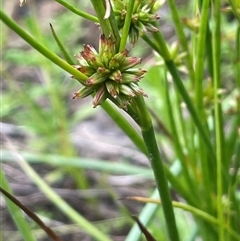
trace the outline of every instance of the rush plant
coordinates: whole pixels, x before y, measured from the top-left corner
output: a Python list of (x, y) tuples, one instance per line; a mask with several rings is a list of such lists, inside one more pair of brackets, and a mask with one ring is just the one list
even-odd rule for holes
[[(137, 197), (128, 197), (131, 199), (148, 203), (155, 203), (155, 206), (146, 205), (140, 216), (142, 224), (149, 227), (155, 227), (151, 220), (157, 212), (156, 208), (161, 205), (164, 218), (157, 219), (165, 222), (166, 235), (161, 236), (160, 221), (154, 232), (156, 239), (176, 241), (183, 240), (186, 235), (188, 240), (221, 241), (239, 240), (240, 214), (239, 168), (240, 164), (240, 3), (236, 0), (222, 1), (218, 0), (212, 1), (207, 0), (191, 1), (185, 11), (178, 10), (175, 0), (162, 1), (152, 0), (90, 0), (97, 16), (91, 15), (62, 0), (55, 0), (81, 17), (99, 24), (100, 32), (98, 51), (89, 43), (83, 43), (83, 50), (77, 55), (74, 64), (68, 60), (68, 48), (59, 42), (60, 36), (54, 36), (59, 46), (65, 54), (66, 61), (59, 57), (28, 33), (2, 10), (0, 17), (5, 24), (40, 53), (69, 74), (80, 84), (79, 90), (72, 95), (76, 102), (89, 95), (93, 97), (93, 107), (102, 106), (109, 115), (134, 143), (149, 159), (157, 189), (151, 198)], [(79, 215), (49, 188), (25, 163), (21, 167), (30, 174), (41, 190), (62, 210), (97, 240), (111, 240), (111, 238)], [(139, 44), (140, 37), (154, 51), (153, 66), (146, 70), (136, 66), (141, 64), (141, 57), (131, 57), (129, 47), (133, 48)], [(165, 3), (167, 5), (176, 34), (177, 42), (171, 43), (165, 40), (160, 26), (161, 16), (158, 12)], [(192, 229), (187, 228), (188, 220), (184, 219), (184, 226), (176, 208), (191, 214)], [(125, 240), (130, 241), (139, 240), (141, 232), (134, 226)], [(118, 107), (127, 113), (141, 129), (140, 134), (118, 110)], [(169, 146), (173, 153), (165, 156), (159, 147), (164, 140)], [(162, 133), (158, 133), (156, 126), (160, 127)], [(4, 182), (5, 188), (9, 190), (6, 180)], [(178, 172), (172, 170), (178, 165)], [(170, 192), (174, 193), (174, 201), (171, 196)], [(9, 210), (14, 213), (10, 203)], [(24, 234), (21, 224), (19, 230)], [(229, 24), (228, 16), (233, 19)], [(27, 240), (33, 240), (30, 236)]]

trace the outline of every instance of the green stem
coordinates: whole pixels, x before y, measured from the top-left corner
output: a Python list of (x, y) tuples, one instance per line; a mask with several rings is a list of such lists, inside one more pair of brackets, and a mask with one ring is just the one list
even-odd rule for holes
[[(116, 42), (116, 48), (118, 51), (120, 42), (120, 37), (117, 25), (112, 7), (110, 3), (111, 2), (109, 2), (110, 8), (110, 15), (109, 17), (105, 19), (106, 9), (105, 4), (105, 0), (91, 0), (91, 1), (96, 13), (99, 20), (100, 25), (104, 34), (107, 36), (112, 36), (115, 38)], [(108, 1), (110, 1), (111, 0), (106, 0)]]
[(209, 5), (209, 0), (204, 0), (202, 5), (201, 16), (201, 21), (199, 30), (199, 34), (197, 42), (196, 60), (195, 81), (195, 93), (196, 105), (196, 109), (200, 116), (203, 116), (203, 89), (204, 69), (205, 57), (204, 59), (205, 51), (205, 44), (207, 28), (208, 19)]
[(128, 40), (129, 31), (132, 19), (132, 15), (134, 6), (134, 2), (136, 1), (132, 0), (129, 0), (127, 7), (127, 13), (126, 15), (124, 24), (123, 28), (122, 33), (120, 44), (119, 52), (124, 50), (126, 48), (127, 38)]
[(167, 183), (167, 181), (163, 167), (163, 165), (157, 145), (154, 133), (154, 131), (152, 125), (149, 129), (145, 130), (142, 131), (142, 134), (147, 147), (151, 164), (160, 195), (163, 207), (166, 223), (167, 223), (168, 233), (170, 240), (175, 241), (179, 240), (178, 233), (176, 225), (175, 218), (172, 205), (171, 200), (169, 189)]
[(74, 65), (74, 63), (68, 54), (65, 48), (58, 37), (51, 23), (50, 22), (50, 26), (52, 33), (52, 34), (57, 44), (65, 59), (69, 64)]
[(136, 112), (139, 114), (139, 121), (142, 132), (143, 138), (147, 148), (148, 152), (149, 159), (154, 173), (155, 179), (159, 192), (161, 199), (165, 218), (169, 237), (171, 241), (179, 241), (178, 231), (177, 228), (174, 213), (168, 185), (167, 179), (165, 174), (163, 162), (160, 155), (157, 144), (152, 123), (150, 115), (146, 107), (143, 97), (137, 97), (135, 101)]
[(157, 52), (159, 52), (159, 48), (158, 47), (146, 34), (142, 34), (141, 37), (149, 46)]
[(80, 10), (77, 8), (76, 8), (67, 2), (62, 0), (54, 0), (57, 2), (62, 5), (68, 9), (72, 12), (82, 17), (91, 21), (99, 23), (97, 22), (99, 22), (98, 18), (85, 12)]
[(222, 116), (221, 100), (218, 94), (218, 91), (220, 87), (221, 81), (220, 63), (221, 59), (220, 57), (221, 51), (221, 32), (220, 25), (221, 27), (220, 8), (220, 0), (215, 0), (213, 6), (212, 10), (213, 22), (213, 32), (212, 36), (213, 56), (213, 71), (214, 93), (214, 100), (215, 122), (215, 126), (216, 148), (217, 174), (217, 216), (219, 220), (220, 224), (218, 231), (219, 237), (218, 241), (225, 241), (223, 228), (224, 222), (224, 216), (222, 200), (223, 191), (222, 188), (223, 183), (222, 182), (222, 171), (224, 159), (223, 155), (224, 151), (223, 123)]
[[(191, 179), (189, 172), (189, 167), (188, 169), (186, 158), (184, 154), (183, 149), (181, 146), (178, 133), (177, 134), (177, 129), (176, 127), (174, 118), (171, 104), (170, 99), (169, 88), (168, 83), (166, 78), (165, 80), (165, 90), (166, 106), (168, 114), (169, 121), (174, 144), (175, 151), (181, 163), (182, 171), (183, 171), (183, 175), (186, 181), (188, 187), (189, 193), (193, 193), (191, 194), (193, 197), (195, 201), (196, 199), (197, 201), (198, 197), (196, 190), (194, 181), (192, 180)], [(195, 203), (197, 203), (196, 200)]]
[(198, 116), (190, 98), (184, 86), (180, 76), (173, 61), (171, 60), (167, 61), (165, 61), (165, 63), (168, 69), (171, 74), (176, 85), (183, 99), (186, 104), (196, 126), (198, 130), (205, 145), (209, 152), (209, 155), (213, 157), (214, 160), (215, 158), (215, 154), (213, 149), (212, 144)]
[(79, 71), (52, 52), (47, 48), (41, 44), (36, 40), (29, 34), (24, 30), (14, 21), (7, 16), (4, 12), (0, 10), (0, 19), (11, 29), (16, 33), (23, 39), (39, 52), (58, 66), (74, 76), (79, 82), (83, 83), (88, 77)]
[[(206, 118), (203, 103), (203, 86), (204, 74), (205, 54), (206, 50), (205, 49), (208, 24), (209, 4), (209, 0), (203, 0), (201, 7), (201, 19), (198, 36), (197, 40), (196, 53), (196, 60), (195, 79), (195, 83), (194, 87), (195, 91), (195, 101), (196, 111), (201, 121), (204, 126), (206, 122)], [(206, 153), (206, 148), (201, 138), (201, 133), (197, 133), (199, 142), (198, 155), (201, 162), (201, 166), (203, 175), (204, 175), (203, 180), (203, 186), (204, 194), (208, 210), (211, 210), (212, 205), (211, 204), (211, 197), (210, 199), (211, 193), (211, 183), (210, 173), (214, 169), (210, 170), (208, 159)]]
[(178, 90), (187, 106), (188, 110), (189, 111), (198, 130), (205, 145), (209, 152), (209, 155), (215, 159), (215, 154), (213, 149), (212, 144), (198, 116), (190, 98), (184, 86), (180, 76), (174, 63), (172, 59), (169, 51), (161, 32), (159, 30), (159, 32), (152, 34), (155, 39), (159, 49), (158, 53), (162, 56), (169, 71), (172, 76), (173, 80), (176, 85)]
[(240, 25), (237, 29), (236, 34), (236, 82), (239, 93), (240, 96)]
[(187, 53), (185, 58), (186, 62), (186, 65), (188, 69), (190, 78), (192, 85), (194, 84), (194, 78), (195, 78), (194, 74), (192, 57), (189, 51), (188, 45), (189, 47), (188, 41), (184, 33), (184, 29), (182, 26), (181, 20), (178, 13), (179, 12), (176, 6), (176, 1), (172, 0), (168, 0), (169, 8), (170, 8), (173, 20), (177, 35), (178, 35), (179, 39), (183, 52)]

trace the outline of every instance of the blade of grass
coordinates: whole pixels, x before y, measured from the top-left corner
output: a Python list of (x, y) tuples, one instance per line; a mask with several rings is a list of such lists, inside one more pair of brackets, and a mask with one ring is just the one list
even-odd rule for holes
[[(58, 155), (35, 154), (26, 152), (19, 152), (22, 157), (29, 163), (44, 163), (58, 167), (65, 167), (80, 168), (94, 170), (104, 172), (108, 172), (112, 174), (118, 174), (137, 175), (148, 178), (153, 178), (153, 174), (151, 169), (146, 168), (138, 167), (125, 163), (114, 163), (114, 165), (110, 162), (100, 160), (90, 159), (75, 157), (66, 157)], [(189, 196), (182, 185), (178, 180), (177, 176), (175, 176), (176, 168), (174, 169), (173, 173), (168, 167), (164, 165), (164, 169), (167, 177), (169, 181), (172, 185), (182, 197), (190, 203), (193, 203), (192, 195)], [(2, 160), (7, 161), (14, 161), (14, 158), (10, 151), (2, 150)]]
[[(138, 175), (148, 178), (154, 178), (151, 170), (147, 168), (139, 167), (134, 166), (130, 164), (119, 162), (121, 163), (114, 163), (100, 160), (84, 158), (74, 157), (66, 157), (58, 155), (46, 154), (37, 154), (25, 152), (18, 152), (25, 160), (31, 164), (36, 163), (43, 163), (55, 166), (56, 167), (65, 167), (80, 168), (93, 170), (115, 174), (119, 174)], [(12, 153), (6, 150), (2, 150), (2, 160), (7, 161), (14, 161), (15, 159)]]
[[(209, 13), (209, 8), (210, 0), (203, 0), (201, 6), (201, 13), (200, 24), (197, 41), (196, 46), (196, 56), (195, 83), (194, 87), (195, 91), (195, 101), (196, 111), (203, 125), (206, 126), (206, 119), (205, 112), (203, 104), (203, 87), (204, 73), (205, 55), (205, 51), (207, 31), (209, 18), (208, 19)], [(202, 176), (205, 176), (202, 178), (204, 191), (202, 194), (207, 202), (202, 202), (206, 204), (206, 208), (210, 211), (213, 207), (211, 197), (211, 195), (215, 178), (214, 172), (215, 168), (211, 164), (210, 166), (211, 161), (209, 161), (207, 157), (206, 148), (201, 138), (201, 133), (198, 132), (198, 138), (199, 142), (198, 155), (200, 157), (200, 161), (202, 170)], [(205, 128), (205, 132), (207, 131)]]
[(236, 34), (236, 81), (239, 94), (240, 96), (240, 25), (237, 29)]
[(224, 216), (222, 198), (223, 194), (222, 171), (224, 167), (224, 155), (223, 157), (224, 149), (223, 124), (222, 115), (221, 100), (218, 93), (221, 86), (221, 75), (220, 70), (221, 62), (221, 26), (220, 7), (221, 5), (220, 0), (215, 0), (212, 9), (213, 28), (212, 32), (213, 60), (213, 72), (214, 92), (214, 96), (215, 128), (216, 151), (217, 175), (217, 216), (219, 221), (218, 234), (219, 235), (218, 240), (220, 241), (224, 241), (225, 239), (223, 225), (224, 227)]
[(192, 118), (194, 122), (209, 153), (209, 156), (213, 157), (214, 160), (215, 158), (215, 152), (214, 152), (212, 144), (198, 116), (190, 98), (183, 84), (182, 80), (176, 67), (172, 59), (171, 58), (169, 51), (162, 35), (161, 32), (158, 32), (153, 34), (153, 38), (154, 37), (159, 48), (159, 54), (161, 54), (164, 59), (166, 65), (172, 77), (175, 84), (176, 84), (177, 88), (185, 103)]
[(177, 156), (180, 161), (184, 178), (186, 182), (188, 187), (188, 191), (192, 192), (191, 195), (192, 195), (194, 200), (195, 200), (194, 204), (198, 203), (198, 199), (199, 197), (197, 191), (195, 187), (196, 185), (195, 180), (190, 179), (189, 168), (187, 165), (186, 157), (185, 157), (182, 146), (181, 147), (180, 141), (178, 137), (177, 129), (175, 123), (173, 114), (172, 107), (170, 100), (170, 91), (169, 86), (165, 75), (165, 90), (166, 108), (168, 113), (169, 121), (171, 129), (171, 133), (174, 140), (173, 143), (175, 150)]
[(179, 16), (177, 8), (176, 3), (174, 0), (168, 0), (168, 4), (171, 11), (171, 13), (175, 28), (182, 48), (183, 52), (187, 53), (185, 59), (187, 67), (189, 72), (189, 76), (191, 81), (192, 86), (194, 85), (195, 79), (193, 65), (192, 57), (188, 47), (189, 45), (186, 37), (184, 33), (184, 28), (182, 27), (181, 20)]
[(54, 38), (58, 46), (62, 53), (65, 58), (65, 59), (69, 64), (74, 65), (74, 63), (71, 59), (63, 45), (59, 39), (51, 23), (50, 22), (50, 27)]

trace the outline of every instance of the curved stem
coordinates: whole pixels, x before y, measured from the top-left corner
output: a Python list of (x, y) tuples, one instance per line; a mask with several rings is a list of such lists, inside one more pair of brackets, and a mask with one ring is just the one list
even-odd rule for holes
[(54, 0), (57, 2), (62, 5), (66, 8), (70, 10), (72, 12), (82, 17), (91, 21), (96, 22), (98, 23), (99, 21), (97, 17), (89, 14), (76, 8), (72, 5), (65, 1), (61, 0)]

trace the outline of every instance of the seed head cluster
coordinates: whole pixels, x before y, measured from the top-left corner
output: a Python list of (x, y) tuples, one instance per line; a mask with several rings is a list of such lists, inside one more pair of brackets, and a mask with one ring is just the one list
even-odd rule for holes
[(141, 58), (133, 57), (128, 57), (129, 50), (126, 49), (116, 54), (115, 41), (112, 40), (111, 36), (107, 37), (105, 35), (101, 35), (99, 42), (99, 53), (90, 45), (84, 45), (84, 50), (79, 53), (81, 54), (76, 56), (79, 64), (74, 67), (77, 69), (89, 78), (80, 82), (84, 85), (78, 92), (74, 93), (73, 99), (78, 98), (82, 98), (94, 94), (93, 105), (95, 107), (101, 104), (108, 98), (121, 108), (127, 110), (127, 108), (133, 98), (139, 95), (146, 96), (142, 89), (137, 84), (146, 72), (144, 69), (133, 68), (141, 62)]
[[(134, 5), (131, 24), (130, 28), (129, 35), (130, 40), (133, 45), (138, 41), (139, 35), (142, 32), (146, 33), (147, 31), (152, 32), (156, 32), (159, 30), (152, 24), (155, 22), (160, 18), (157, 14), (153, 14), (152, 12), (154, 4), (155, 4), (156, 0), (135, 0)], [(115, 16), (119, 29), (123, 27), (128, 9), (128, 0), (112, 0), (113, 4), (113, 8)]]

